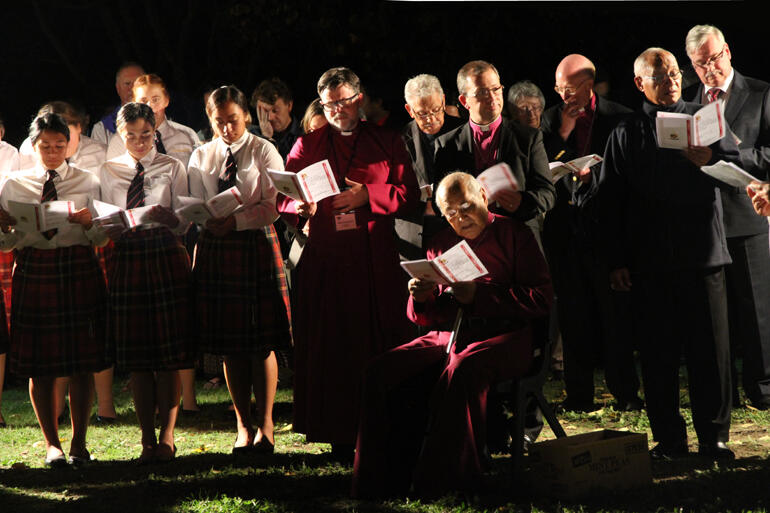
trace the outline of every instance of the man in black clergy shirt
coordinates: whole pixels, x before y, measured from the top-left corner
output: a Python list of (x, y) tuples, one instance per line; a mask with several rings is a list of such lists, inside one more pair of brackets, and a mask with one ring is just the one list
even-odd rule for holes
[[(628, 337), (628, 293), (610, 290), (606, 259), (596, 244), (596, 220), (592, 199), (600, 166), (596, 165), (563, 177), (556, 184), (556, 206), (546, 214), (543, 231), (543, 241), (557, 298), (559, 326), (563, 337), (565, 387), (568, 398), (561, 404), (565, 410), (590, 411), (597, 409), (594, 399), (594, 371), (600, 361), (604, 364), (606, 384), (617, 401), (616, 408), (620, 410), (641, 410), (643, 405), (638, 396), (639, 385), (633, 353), (633, 346)], [(555, 89), (563, 101), (545, 111), (542, 121), (546, 150), (550, 161), (568, 161), (590, 154), (603, 155), (607, 139), (620, 120), (632, 111), (628, 108), (600, 97), (593, 92), (596, 70), (594, 64), (583, 55), (571, 54), (562, 59), (555, 71)]]
[[(731, 348), (734, 356), (743, 356), (742, 379), (743, 389), (754, 407), (764, 410), (770, 408), (770, 255), (768, 251), (768, 233), (766, 220), (756, 216), (744, 189), (729, 187), (721, 190), (728, 247), (733, 263), (725, 268), (726, 276)], [(725, 101), (725, 118), (738, 140), (740, 157), (739, 166), (762, 181), (767, 181), (770, 168), (770, 84), (742, 75), (731, 67), (731, 50), (719, 28), (708, 25), (697, 25), (689, 31), (686, 38), (686, 51), (701, 82), (697, 87), (687, 91), (686, 98), (697, 103), (707, 103), (718, 97)], [(737, 376), (733, 375), (733, 382), (736, 386)]]
[(631, 291), (649, 420), (657, 446), (650, 451), (651, 457), (659, 459), (683, 456), (688, 453), (686, 425), (679, 411), (679, 369), (681, 353), (685, 354), (694, 428), (698, 438), (700, 454), (713, 459), (731, 459), (735, 456), (725, 444), (729, 436), (731, 405), (728, 328), (723, 267), (730, 263), (722, 222), (721, 202), (715, 182), (698, 168), (721, 159), (737, 161), (737, 147), (732, 137), (726, 137), (708, 147), (690, 147), (685, 150), (659, 149), (656, 140), (656, 117), (659, 112), (695, 113), (699, 106), (681, 101), (681, 71), (674, 56), (662, 48), (650, 48), (641, 54), (634, 63), (635, 83), (646, 99), (641, 110), (619, 124), (608, 140), (597, 193), (601, 209), (600, 220), (607, 250), (612, 289)]
[(493, 212), (527, 221), (551, 208), (555, 200), (555, 191), (552, 183), (541, 131), (501, 118), (504, 102), (503, 86), (496, 68), (490, 63), (477, 59), (466, 64), (458, 71), (457, 82), (460, 103), (469, 111), (470, 121), (438, 138), (436, 144), (434, 185), (439, 183), (443, 177), (454, 171), (463, 171), (475, 176), (498, 162), (508, 162), (519, 185), (519, 191), (499, 193), (497, 197), (498, 207), (490, 207)]

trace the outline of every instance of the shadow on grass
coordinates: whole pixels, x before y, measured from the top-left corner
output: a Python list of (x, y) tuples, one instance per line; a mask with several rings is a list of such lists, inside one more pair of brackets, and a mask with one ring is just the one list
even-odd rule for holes
[[(428, 506), (416, 506), (401, 499), (383, 502), (355, 501), (348, 497), (351, 468), (331, 463), (329, 454), (282, 454), (237, 458), (224, 454), (202, 454), (179, 457), (174, 463), (140, 467), (131, 462), (98, 462), (84, 468), (55, 471), (41, 469), (7, 470), (0, 472), (0, 503), (3, 511), (67, 512), (176, 511), (174, 507), (185, 501), (197, 501), (205, 505), (206, 501), (224, 496), (258, 500), (272, 506), (258, 511), (320, 512), (325, 511), (400, 512), (428, 511)], [(696, 511), (703, 512), (755, 510), (767, 507), (770, 461), (758, 458), (745, 458), (720, 467), (692, 459), (654, 465), (655, 484), (646, 488), (622, 492), (606, 492), (574, 501), (560, 501), (547, 497), (527, 496), (528, 483), (511, 484), (507, 459), (496, 460), (484, 492), (473, 498), (444, 498), (441, 511), (456, 507), (463, 511), (529, 511), (580, 510), (589, 512), (612, 511)]]

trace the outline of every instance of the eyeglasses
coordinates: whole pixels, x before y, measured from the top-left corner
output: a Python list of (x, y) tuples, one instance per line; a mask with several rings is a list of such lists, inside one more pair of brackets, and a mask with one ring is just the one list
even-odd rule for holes
[(435, 118), (445, 109), (445, 105), (443, 101), (440, 106), (439, 106), (434, 109), (424, 112), (419, 113), (413, 110), (414, 117), (421, 120), (425, 120), (431, 117)]
[(446, 219), (450, 221), (454, 219), (459, 215), (466, 216), (474, 211), (476, 207), (475, 203), (465, 202), (455, 208), (448, 208), (444, 211), (444, 215)]
[(663, 83), (667, 78), (674, 82), (680, 80), (683, 74), (681, 70), (672, 70), (665, 74), (659, 75), (647, 76), (643, 76), (640, 78), (652, 80), (654, 83), (659, 84)]
[(468, 97), (483, 98), (487, 98), (491, 97), (496, 94), (502, 94), (504, 86), (502, 84), (489, 88), (477, 88), (474, 92), (464, 95)]
[(575, 95), (582, 85), (592, 78), (588, 77), (581, 82), (576, 86), (568, 86), (564, 87), (564, 86), (555, 85), (554, 88), (555, 92), (561, 96), (571, 96)]
[(712, 56), (704, 62), (693, 62), (693, 66), (697, 68), (704, 69), (708, 69), (713, 66), (719, 61), (721, 60), (724, 55), (726, 48), (727, 50), (727, 45), (725, 44), (720, 52)]
[(325, 111), (331, 111), (346, 107), (350, 105), (358, 98), (360, 93), (356, 93), (350, 97), (335, 101), (331, 101), (326, 103), (321, 102), (320, 104)]
[(515, 108), (528, 114), (538, 114), (543, 111), (543, 107), (539, 105), (529, 104), (520, 104), (515, 106)]

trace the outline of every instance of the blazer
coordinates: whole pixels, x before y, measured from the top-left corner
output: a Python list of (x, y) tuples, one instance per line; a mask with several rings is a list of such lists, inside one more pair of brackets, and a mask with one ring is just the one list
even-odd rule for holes
[[(543, 141), (543, 135), (540, 130), (518, 124), (504, 118), (500, 127), (498, 162), (507, 162), (519, 184), (519, 188), (522, 193), (521, 205), (510, 217), (525, 221), (549, 210), (555, 204), (555, 190), (550, 177), (550, 171)], [(474, 153), (474, 144), (469, 121), (461, 126), (436, 139), (435, 174), (434, 187), (438, 184), (443, 177), (454, 171), (463, 171), (475, 176), (485, 170), (476, 168)]]
[[(770, 172), (770, 83), (744, 76), (736, 70), (733, 80), (727, 92), (725, 111), (725, 118), (737, 140), (742, 168), (759, 179), (767, 182)], [(748, 236), (763, 233), (767, 230), (767, 222), (762, 216), (757, 216), (744, 189), (726, 186), (721, 189), (725, 229), (728, 237)], [(704, 103), (704, 85), (700, 84), (686, 91), (686, 98), (695, 103)]]

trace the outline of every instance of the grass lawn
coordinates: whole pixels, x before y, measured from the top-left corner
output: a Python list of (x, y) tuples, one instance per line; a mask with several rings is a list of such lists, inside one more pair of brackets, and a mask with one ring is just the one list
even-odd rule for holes
[[(33, 512), (232, 512), (503, 512), (637, 512), (669, 512), (768, 511), (770, 507), (770, 414), (745, 407), (734, 410), (731, 447), (737, 454), (736, 461), (720, 466), (692, 457), (683, 460), (653, 464), (654, 485), (646, 488), (591, 497), (573, 502), (561, 502), (547, 496), (531, 496), (528, 483), (511, 483), (507, 457), (496, 457), (484, 492), (475, 497), (449, 496), (433, 503), (407, 499), (384, 502), (359, 501), (348, 498), (351, 468), (330, 462), (329, 445), (305, 443), (304, 436), (291, 432), (291, 390), (279, 390), (275, 411), (277, 424), (276, 455), (236, 459), (229, 453), (235, 437), (233, 415), (226, 410), (230, 399), (225, 388), (204, 391), (199, 384), (198, 399), (203, 411), (199, 416), (180, 418), (177, 433), (177, 460), (169, 464), (139, 467), (132, 460), (140, 453), (139, 430), (127, 391), (116, 394), (119, 423), (109, 426), (92, 425), (88, 434), (89, 448), (98, 461), (84, 468), (54, 471), (43, 468), (44, 445), (24, 387), (18, 385), (4, 392), (2, 409), (9, 428), (0, 430), (0, 513)], [(608, 407), (590, 414), (563, 414), (559, 417), (568, 435), (607, 428), (650, 433), (645, 413), (619, 413)], [(547, 395), (553, 401), (561, 400), (561, 382), (550, 382)], [(70, 427), (61, 430), (65, 453), (69, 448)], [(691, 451), (698, 449), (688, 416)], [(602, 387), (598, 393), (609, 405), (610, 397)], [(554, 438), (546, 427), (542, 439)], [(685, 391), (681, 402), (689, 404)]]

